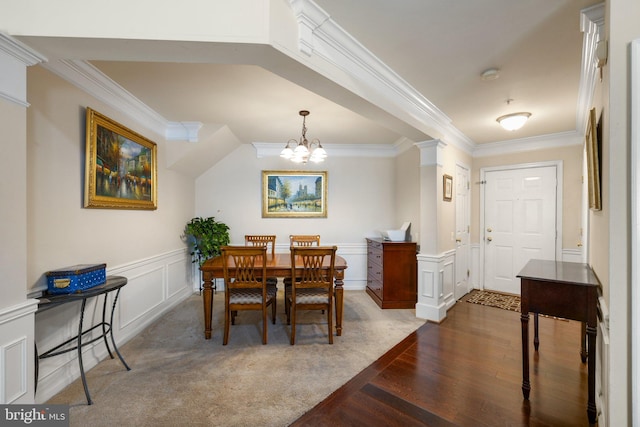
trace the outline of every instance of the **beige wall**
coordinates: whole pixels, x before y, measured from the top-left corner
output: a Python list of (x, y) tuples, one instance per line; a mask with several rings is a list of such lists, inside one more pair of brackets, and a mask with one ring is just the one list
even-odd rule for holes
[(396, 181), (394, 202), (396, 206), (397, 227), (406, 222), (411, 222), (410, 235), (412, 241), (419, 241), (420, 235), (420, 161), (420, 154), (417, 147), (413, 146), (395, 158), (395, 179)]
[(0, 247), (0, 276), (3, 280), (0, 307), (10, 307), (25, 300), (25, 287), (27, 259), (27, 247), (26, 243), (27, 227), (26, 215), (27, 205), (26, 145), (26, 108), (0, 99), (0, 127), (3, 131), (2, 140), (2, 148), (3, 154), (0, 158), (0, 166), (4, 177), (0, 185), (0, 236), (2, 240)]
[[(332, 157), (329, 149), (329, 158), (325, 164), (299, 166), (278, 157), (257, 158), (255, 150), (250, 144), (243, 144), (196, 180), (196, 216), (213, 216), (229, 225), (232, 243), (243, 243), (245, 234), (269, 233), (277, 236), (276, 244), (287, 243), (289, 234), (320, 234), (323, 243), (363, 244), (365, 236), (379, 235), (377, 231), (398, 227), (394, 194), (396, 178), (393, 158), (370, 158)], [(261, 201), (262, 170), (318, 170), (327, 171), (328, 196), (327, 205), (328, 218), (262, 218)]]
[(479, 228), (480, 224), (480, 169), (489, 167), (561, 160), (563, 164), (563, 234), (562, 249), (579, 249), (579, 245), (582, 241), (581, 233), (582, 223), (581, 215), (582, 203), (582, 167), (584, 146), (580, 145), (572, 145), (565, 147), (487, 157), (474, 158), (471, 174), (471, 204), (472, 208), (471, 223), (471, 243), (478, 243), (480, 238)]
[[(28, 100), (31, 105), (28, 110), (27, 128), (28, 260), (27, 288), (44, 285), (44, 273), (49, 270), (84, 263), (107, 263), (107, 268), (124, 264), (185, 247), (180, 236), (185, 224), (192, 216), (195, 204), (194, 197), (193, 180), (165, 168), (165, 141), (159, 136), (145, 129), (121, 113), (107, 106), (37, 65), (28, 70)], [(85, 109), (87, 105), (152, 140), (158, 144), (158, 209), (150, 211), (83, 209), (85, 134)]]

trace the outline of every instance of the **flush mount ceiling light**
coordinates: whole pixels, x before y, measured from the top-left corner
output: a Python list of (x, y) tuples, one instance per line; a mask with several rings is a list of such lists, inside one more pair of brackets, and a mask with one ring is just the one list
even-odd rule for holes
[(500, 116), (495, 120), (506, 130), (510, 131), (514, 131), (520, 129), (527, 121), (531, 115), (531, 113), (525, 112), (519, 112)]
[(489, 68), (481, 73), (481, 79), (484, 81), (488, 81), (495, 80), (500, 77), (499, 76), (499, 71), (501, 71), (497, 68)]
[(303, 110), (298, 113), (303, 117), (302, 134), (300, 140), (290, 139), (280, 154), (280, 156), (295, 163), (307, 163), (309, 160), (316, 163), (324, 161), (327, 156), (326, 152), (318, 139), (313, 139), (310, 143), (306, 137), (306, 117), (311, 113), (307, 110)]

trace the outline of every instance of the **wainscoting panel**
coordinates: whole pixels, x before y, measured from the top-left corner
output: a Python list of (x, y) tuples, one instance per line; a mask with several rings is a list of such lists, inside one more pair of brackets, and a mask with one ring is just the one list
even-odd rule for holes
[(163, 275), (164, 271), (162, 267), (158, 266), (136, 276), (128, 276), (128, 284), (122, 288), (118, 305), (119, 321), (120, 328), (127, 328), (139, 319), (143, 319), (164, 303), (165, 299), (165, 292), (163, 284)]
[(17, 340), (6, 345), (2, 346), (0, 358), (2, 366), (2, 370), (4, 377), (4, 389), (2, 394), (6, 396), (1, 400), (11, 402), (15, 401), (27, 393), (27, 369), (26, 365), (27, 349), (27, 337), (23, 336)]
[(33, 343), (34, 339), (33, 331), (34, 327), (34, 314), (37, 308), (37, 300), (30, 299), (15, 306), (0, 309), (0, 404), (33, 404), (34, 370), (34, 347)]
[(419, 291), (419, 295), (421, 295), (427, 298), (436, 298), (436, 289), (435, 289), (437, 282), (435, 279), (435, 272), (424, 269), (420, 271), (420, 275), (422, 279)]
[(456, 303), (454, 290), (455, 286), (455, 277), (454, 260), (455, 252), (451, 252), (446, 254), (446, 261), (442, 265), (441, 275), (441, 279), (443, 286), (443, 293), (442, 297), (446, 307), (446, 310), (448, 310)]
[[(113, 268), (107, 268), (107, 275), (127, 276), (128, 282), (120, 293), (114, 317), (113, 331), (116, 342), (121, 346), (169, 310), (193, 294), (191, 271), (191, 259), (186, 249), (180, 249)], [(80, 304), (71, 303), (41, 313), (36, 316), (36, 342), (41, 353), (77, 334)], [(75, 380), (80, 377), (77, 353), (73, 352), (41, 360), (37, 393), (34, 400), (38, 403), (44, 402)], [(109, 355), (102, 339), (83, 348), (83, 361), (86, 372)], [(100, 322), (102, 314), (102, 297), (90, 299), (85, 310), (85, 331), (89, 326), (89, 322)], [(107, 308), (110, 310), (114, 293), (111, 293)], [(95, 400), (99, 400), (99, 396), (91, 395)], [(127, 360), (126, 352), (123, 357)]]

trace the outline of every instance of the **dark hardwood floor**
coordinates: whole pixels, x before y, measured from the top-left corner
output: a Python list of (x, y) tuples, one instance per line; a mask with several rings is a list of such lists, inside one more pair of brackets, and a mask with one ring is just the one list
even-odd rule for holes
[(538, 354), (531, 349), (531, 393), (529, 401), (524, 400), (522, 394), (521, 330), (520, 313), (460, 301), (450, 309), (445, 320), (440, 324), (427, 323), (295, 422), (294, 426), (587, 426), (587, 370), (580, 358), (580, 323), (572, 321), (540, 317), (540, 346)]

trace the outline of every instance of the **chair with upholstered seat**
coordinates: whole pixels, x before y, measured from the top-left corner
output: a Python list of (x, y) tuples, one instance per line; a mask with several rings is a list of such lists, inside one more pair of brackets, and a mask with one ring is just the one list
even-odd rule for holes
[(272, 323), (275, 323), (276, 312), (275, 303), (277, 296), (277, 288), (266, 285), (266, 246), (223, 246), (221, 250), (223, 261), (223, 270), (225, 285), (225, 327), (223, 341), (223, 346), (228, 343), (230, 326), (238, 310), (262, 310), (263, 332), (262, 343), (267, 345), (267, 306), (272, 305)]
[(291, 334), (290, 341), (291, 345), (295, 345), (297, 310), (322, 310), (327, 312), (327, 318), (329, 343), (333, 344), (333, 324), (332, 320), (333, 308), (333, 281), (337, 246), (317, 247), (299, 247), (291, 246), (291, 277), (296, 279), (292, 281), (289, 294), (285, 296), (289, 308), (288, 321), (291, 325)]
[[(302, 247), (319, 246), (320, 244), (320, 235), (289, 235), (290, 243), (290, 247), (298, 246)], [(285, 311), (289, 325), (290, 314), (288, 304), (288, 300), (287, 295), (289, 294), (290, 290), (291, 279), (285, 277), (284, 281), (285, 293)]]

